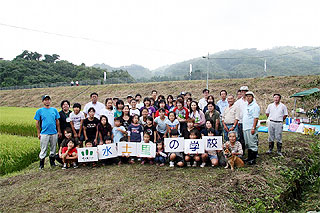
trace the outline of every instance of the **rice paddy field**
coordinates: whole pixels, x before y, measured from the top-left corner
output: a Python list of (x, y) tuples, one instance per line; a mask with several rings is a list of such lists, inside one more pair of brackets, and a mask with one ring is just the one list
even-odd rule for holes
[(36, 137), (37, 135), (35, 123), (35, 121), (33, 118), (37, 109), (36, 108), (32, 108), (10, 107), (0, 107), (0, 133), (7, 134), (25, 136), (32, 136)]

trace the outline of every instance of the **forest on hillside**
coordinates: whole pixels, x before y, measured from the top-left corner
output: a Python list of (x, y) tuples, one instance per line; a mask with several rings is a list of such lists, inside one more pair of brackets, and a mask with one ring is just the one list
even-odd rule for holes
[[(89, 67), (84, 64), (78, 65), (73, 64), (65, 60), (59, 60), (60, 55), (55, 54), (51, 55), (45, 54), (43, 57), (41, 53), (31, 52), (26, 50), (12, 60), (0, 60), (0, 86), (3, 87), (38, 84), (43, 83), (47, 84), (49, 83), (66, 82), (88, 80), (103, 79), (104, 73), (105, 70), (93, 67)], [(136, 82), (126, 70), (115, 70), (111, 72), (107, 72), (107, 79), (116, 79), (118, 83), (125, 82)]]

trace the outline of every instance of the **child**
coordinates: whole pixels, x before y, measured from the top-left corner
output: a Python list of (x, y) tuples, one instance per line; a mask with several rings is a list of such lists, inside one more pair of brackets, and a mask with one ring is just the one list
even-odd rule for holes
[(148, 116), (152, 116), (154, 119), (154, 115), (156, 111), (155, 109), (151, 104), (151, 99), (147, 97), (145, 98), (144, 99), (144, 107), (141, 108), (141, 111), (146, 108), (148, 111)]
[(132, 117), (130, 115), (130, 109), (128, 105), (126, 105), (123, 107), (123, 111), (121, 117), (122, 121), (122, 125), (124, 126), (127, 131), (128, 129), (128, 128), (132, 121)]
[[(195, 167), (196, 167), (198, 162), (199, 162), (201, 158), (200, 158), (199, 154), (187, 154), (185, 157), (185, 161), (187, 162), (187, 166), (190, 167), (190, 165), (191, 167), (190, 161), (193, 160), (193, 164), (192, 166)], [(195, 128), (193, 128), (190, 132), (190, 139), (200, 139), (200, 135), (199, 131)]]
[(156, 128), (158, 133), (158, 140), (160, 140), (166, 137), (167, 137), (167, 133), (170, 131), (167, 129), (167, 126), (166, 121), (169, 119), (165, 116), (165, 112), (166, 112), (164, 108), (160, 108), (159, 111), (159, 117), (155, 118), (154, 123), (156, 124)]
[[(131, 142), (141, 142), (143, 137), (143, 129), (142, 125), (138, 123), (139, 119), (139, 117), (138, 115), (134, 115), (132, 120), (133, 120), (131, 124), (129, 125), (128, 130), (128, 141)], [(130, 158), (129, 161), (130, 164), (133, 164), (134, 162), (134, 158)], [(137, 159), (140, 160), (140, 158)]]
[[(174, 163), (176, 162), (177, 166), (182, 167), (184, 166), (184, 159), (183, 152), (171, 152), (173, 153), (169, 153), (169, 157), (170, 161), (169, 163), (169, 167), (174, 167)], [(180, 135), (179, 134), (178, 130), (174, 129), (172, 129), (171, 132), (170, 137), (172, 138), (176, 138)]]
[(121, 118), (117, 117), (118, 118), (114, 118), (114, 125), (115, 125), (112, 130), (113, 140), (114, 143), (116, 143), (120, 142), (120, 139), (124, 137), (124, 136), (128, 134), (127, 133), (126, 129), (122, 126), (121, 125)]
[(201, 132), (201, 136), (203, 137), (204, 136), (208, 136), (208, 129), (213, 128), (214, 128), (213, 125), (214, 125), (212, 120), (206, 120), (205, 127)]
[[(154, 158), (148, 157), (143, 157), (141, 163), (141, 165), (143, 165), (148, 161), (150, 162), (148, 163), (152, 165), (154, 162), (153, 163)], [(150, 143), (150, 135), (149, 133), (145, 131), (143, 136), (144, 138), (144, 143)]]
[(106, 116), (105, 115), (101, 115), (100, 122), (98, 126), (99, 136), (100, 140), (99, 145), (102, 145), (106, 143), (106, 139), (107, 137), (111, 137), (112, 132), (112, 128), (110, 124), (109, 125), (108, 120)]
[(140, 111), (137, 107), (137, 103), (135, 99), (132, 99), (130, 103), (131, 107), (130, 112), (130, 116), (133, 116), (135, 114), (140, 115)]
[(182, 100), (178, 99), (180, 100), (177, 100), (177, 108), (176, 106), (173, 110), (173, 112), (175, 112), (177, 118), (180, 123), (180, 132), (182, 132), (182, 130), (186, 128), (186, 122), (189, 117), (189, 113), (188, 109), (184, 107), (184, 102), (182, 98)]
[(66, 169), (68, 168), (67, 164), (69, 163), (70, 165), (72, 162), (73, 168), (77, 168), (77, 166), (76, 162), (78, 157), (77, 152), (77, 148), (75, 146), (73, 139), (70, 138), (68, 141), (67, 146), (62, 148), (62, 153), (61, 157), (64, 164), (62, 168), (62, 169)]
[(175, 129), (178, 130), (179, 133), (180, 125), (179, 127), (180, 124), (178, 120), (177, 121), (176, 116), (174, 112), (169, 112), (168, 117), (169, 118), (166, 122), (167, 127), (169, 136), (171, 132), (171, 130)]
[(89, 117), (86, 118), (83, 122), (84, 136), (86, 141), (89, 140), (91, 140), (92, 141), (94, 146), (97, 146), (98, 134), (98, 125), (100, 122), (95, 116), (94, 118), (95, 113), (95, 109), (92, 107), (91, 106), (88, 110)]
[(159, 111), (161, 108), (165, 109), (165, 116), (167, 117), (169, 112), (166, 107), (166, 103), (165, 100), (161, 99), (159, 102), (159, 108), (156, 112), (155, 114), (155, 118), (157, 118), (159, 115)]
[(70, 123), (73, 133), (75, 140), (81, 141), (79, 142), (81, 148), (82, 146), (82, 142), (84, 139), (82, 130), (83, 126), (83, 121), (85, 118), (84, 113), (79, 110), (81, 110), (81, 106), (79, 103), (75, 103), (73, 106), (73, 112), (69, 115)]
[(139, 124), (143, 125), (144, 127), (146, 125), (147, 121), (148, 113), (148, 109), (146, 108), (142, 108), (141, 113), (142, 116), (141, 116), (139, 120)]
[(172, 111), (174, 107), (173, 102), (173, 96), (172, 95), (168, 95), (167, 98), (167, 105), (166, 106), (169, 111)]
[(166, 161), (167, 154), (165, 153), (164, 152), (164, 148), (162, 140), (161, 142), (157, 143), (157, 147), (155, 161), (156, 165), (160, 166), (164, 166)]
[[(188, 118), (187, 121), (187, 128), (183, 129), (182, 132), (182, 136), (186, 139), (190, 139), (190, 132), (194, 129), (195, 129), (194, 125), (195, 121), (193, 118)], [(197, 134), (197, 138), (200, 138), (200, 134), (199, 132), (196, 133), (199, 134), (198, 136)]]
[[(67, 127), (64, 132), (64, 134), (65, 138), (62, 140), (58, 153), (58, 155), (56, 155), (56, 159), (59, 163), (63, 164), (62, 157), (62, 148), (67, 147), (68, 141), (72, 139), (72, 129), (69, 127)], [(75, 140), (75, 146), (78, 146), (77, 142)]]
[[(86, 140), (85, 143), (85, 147), (93, 147), (94, 145), (94, 143), (90, 140)], [(87, 164), (92, 165), (92, 167), (95, 167), (96, 165), (96, 163), (94, 162), (90, 163), (83, 163), (80, 165), (87, 166)]]
[(103, 115), (105, 115), (107, 118), (108, 123), (112, 126), (110, 127), (114, 127), (114, 114), (113, 105), (112, 105), (113, 103), (111, 98), (107, 98), (105, 101), (105, 105), (106, 107), (100, 111), (100, 116)]
[[(206, 153), (202, 155), (202, 162), (201, 167), (204, 167), (206, 164), (206, 159), (209, 158), (211, 162), (212, 166), (212, 167), (217, 166), (219, 161), (218, 162), (218, 158), (217, 151), (213, 150), (209, 151), (208, 150), (206, 155)], [(208, 131), (208, 136), (214, 136), (215, 134), (215, 130), (213, 128), (209, 128)], [(241, 144), (240, 145), (241, 147)]]
[(143, 129), (142, 125), (138, 123), (139, 119), (139, 116), (134, 114), (132, 123), (129, 125), (128, 130), (128, 141), (131, 142), (141, 142), (143, 137)]
[(124, 102), (122, 100), (118, 100), (116, 103), (116, 108), (114, 112), (114, 117), (121, 117), (123, 108), (124, 108)]
[(157, 132), (156, 128), (153, 124), (153, 118), (150, 116), (147, 117), (146, 125), (144, 127), (144, 131), (149, 133), (150, 137), (150, 141), (152, 142), (156, 142), (157, 134)]

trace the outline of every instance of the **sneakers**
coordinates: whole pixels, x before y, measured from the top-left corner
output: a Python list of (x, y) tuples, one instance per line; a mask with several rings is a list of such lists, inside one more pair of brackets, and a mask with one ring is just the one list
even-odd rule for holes
[(141, 165), (144, 165), (145, 163), (144, 159), (142, 162), (141, 160)]
[(200, 166), (202, 168), (204, 168), (206, 164), (204, 161)]
[(187, 167), (191, 167), (191, 163), (189, 162), (187, 162)]
[(162, 163), (159, 165), (161, 167), (165, 165), (166, 164)]
[(73, 168), (78, 168), (77, 164), (75, 163), (77, 162), (73, 162)]
[(194, 161), (192, 167), (197, 167), (197, 163), (198, 162)]
[(63, 169), (67, 169), (67, 164), (65, 162), (62, 168)]
[(174, 167), (174, 162), (172, 161), (169, 162), (169, 167)]

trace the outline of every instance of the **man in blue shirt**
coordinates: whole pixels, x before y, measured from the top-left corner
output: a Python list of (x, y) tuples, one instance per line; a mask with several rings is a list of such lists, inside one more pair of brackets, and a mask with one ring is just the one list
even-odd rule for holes
[(58, 137), (61, 137), (60, 125), (58, 120), (60, 117), (58, 112), (56, 108), (50, 107), (51, 100), (50, 96), (46, 95), (42, 96), (42, 101), (44, 105), (45, 106), (37, 110), (34, 118), (36, 121), (37, 133), (38, 137), (40, 140), (40, 146), (41, 150), (39, 155), (40, 161), (40, 165), (39, 169), (43, 169), (44, 167), (44, 163), (49, 143), (50, 143), (50, 153), (49, 157), (50, 161), (50, 165), (53, 167), (56, 166), (54, 161), (55, 161), (56, 144), (57, 144)]
[(242, 112), (243, 112), (243, 133), (246, 147), (248, 148), (248, 159), (247, 164), (252, 165), (256, 163), (256, 159), (258, 151), (258, 133), (257, 126), (260, 113), (260, 108), (254, 99), (254, 93), (250, 91), (249, 90), (246, 94), (247, 104), (244, 108)]

